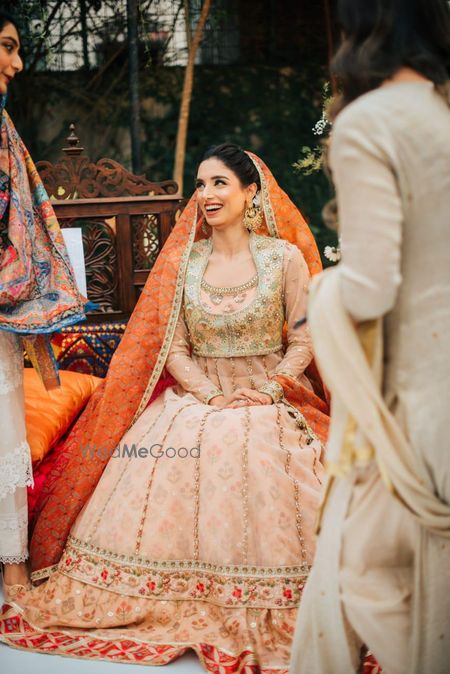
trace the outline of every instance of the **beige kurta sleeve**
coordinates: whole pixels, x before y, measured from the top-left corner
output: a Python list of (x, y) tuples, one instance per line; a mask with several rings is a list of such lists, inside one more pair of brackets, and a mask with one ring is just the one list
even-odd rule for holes
[(382, 120), (375, 116), (369, 120), (358, 111), (350, 109), (343, 111), (336, 122), (331, 143), (330, 162), (337, 194), (341, 240), (341, 261), (339, 269), (342, 296), (345, 308), (359, 322), (382, 316), (394, 306), (401, 279), (400, 267), (402, 230), (402, 205), (396, 178), (392, 142)]
[(303, 374), (313, 357), (313, 350), (307, 322), (297, 328), (294, 327), (297, 322), (306, 317), (308, 284), (310, 280), (310, 275), (307, 265), (301, 252), (296, 246), (289, 245), (286, 251), (284, 261), (284, 298), (287, 329), (287, 339), (288, 343), (285, 355), (275, 370), (274, 375), (281, 374), (296, 378)]
[(184, 312), (181, 310), (175, 331), (171, 347), (166, 362), (166, 369), (176, 380), (181, 387), (186, 391), (192, 393), (201, 403), (208, 404), (211, 399), (218, 395), (223, 395), (222, 391), (216, 387), (204, 373), (197, 363), (191, 357), (191, 347), (189, 339), (189, 335), (184, 318)]

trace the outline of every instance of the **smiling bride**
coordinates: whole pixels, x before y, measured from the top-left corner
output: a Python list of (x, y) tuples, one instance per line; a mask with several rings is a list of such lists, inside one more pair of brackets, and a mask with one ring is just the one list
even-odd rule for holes
[[(313, 528), (321, 490), (323, 444), (328, 426), (328, 409), (314, 363), (307, 325), (295, 326), (305, 315), (309, 277), (322, 268), (315, 241), (303, 218), (259, 157), (226, 143), (208, 151), (199, 165), (195, 193), (175, 226), (150, 275), (103, 386), (98, 388), (67, 442), (63, 469), (49, 477), (31, 542), (33, 580), (47, 580), (29, 591), (19, 587), (3, 608), (0, 638), (9, 644), (48, 653), (149, 664), (166, 664), (190, 648), (195, 650), (207, 671), (287, 671), (297, 609), (314, 554)], [(125, 445), (137, 452), (114, 452)], [(156, 445), (162, 450), (156, 454), (149, 449)]]

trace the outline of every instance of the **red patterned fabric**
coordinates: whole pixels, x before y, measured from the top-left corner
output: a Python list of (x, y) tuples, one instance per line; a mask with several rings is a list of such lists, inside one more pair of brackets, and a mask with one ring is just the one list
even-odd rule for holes
[[(56, 654), (80, 658), (150, 665), (165, 665), (177, 659), (190, 649), (195, 652), (206, 671), (210, 674), (288, 674), (287, 668), (265, 668), (259, 666), (253, 653), (248, 649), (236, 654), (227, 653), (208, 643), (191, 643), (187, 646), (173, 645), (155, 645), (127, 638), (108, 639), (90, 638), (85, 634), (79, 636), (66, 634), (57, 631), (45, 632), (35, 629), (23, 619), (14, 606), (6, 604), (3, 608), (3, 619), (0, 623), (0, 640), (17, 648), (28, 649), (48, 654)], [(363, 674), (382, 674), (382, 670), (372, 656), (368, 656), (364, 665)]]
[(60, 332), (53, 335), (51, 341), (57, 360), (60, 369), (78, 372), (104, 378), (107, 373), (111, 360), (122, 338), (126, 328), (126, 324), (122, 322), (110, 322), (94, 325), (78, 325), (65, 328)]
[(37, 467), (33, 469), (34, 487), (27, 487), (28, 493), (28, 520), (31, 526), (32, 526), (37, 510), (37, 506), (41, 492), (48, 477), (55, 465), (58, 459), (58, 456), (64, 445), (64, 439), (58, 443)]

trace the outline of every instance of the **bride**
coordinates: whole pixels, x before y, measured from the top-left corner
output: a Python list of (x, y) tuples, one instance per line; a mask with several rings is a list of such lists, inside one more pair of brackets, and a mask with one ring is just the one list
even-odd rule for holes
[(287, 671), (297, 609), (314, 552), (313, 531), (321, 488), (323, 444), (329, 419), (321, 385), (313, 366), (311, 344), (304, 318), (310, 274), (320, 270), (320, 258), (311, 233), (302, 217), (259, 157), (226, 143), (208, 151), (199, 166), (195, 192), (158, 258), (105, 380), (74, 429), (42, 497), (31, 543), (33, 579), (48, 579), (31, 590), (18, 587), (4, 607), (0, 623), (0, 638), (9, 644), (48, 653), (149, 664), (166, 664), (190, 648), (195, 650), (207, 671), (243, 671), (245, 667), (259, 666), (262, 672)]

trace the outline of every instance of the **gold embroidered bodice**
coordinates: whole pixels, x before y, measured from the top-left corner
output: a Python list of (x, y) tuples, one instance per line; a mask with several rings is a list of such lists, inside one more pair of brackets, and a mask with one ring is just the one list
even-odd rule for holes
[(286, 244), (283, 240), (252, 234), (250, 238), (250, 248), (257, 271), (258, 283), (254, 299), (248, 306), (231, 314), (222, 314), (212, 313), (201, 301), (201, 283), (212, 248), (211, 239), (206, 239), (196, 242), (192, 249), (187, 269), (184, 296), (184, 304), (185, 318), (194, 355), (209, 357), (220, 357), (265, 355), (282, 349), (282, 332), (285, 319), (283, 296), (283, 261)]

